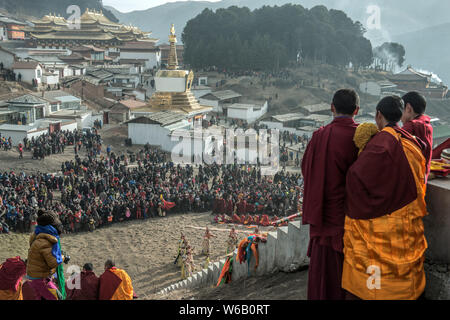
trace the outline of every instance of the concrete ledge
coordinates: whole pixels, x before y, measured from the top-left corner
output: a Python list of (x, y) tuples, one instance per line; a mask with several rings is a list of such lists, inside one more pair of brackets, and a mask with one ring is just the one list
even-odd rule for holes
[(204, 269), (200, 272), (201, 274), (201, 286), (203, 287), (208, 285), (208, 269)]
[(199, 282), (198, 274), (193, 274), (192, 277), (192, 284), (194, 288), (198, 286)]
[(282, 227), (277, 228), (277, 237), (278, 239), (276, 249), (276, 265), (279, 270), (283, 270), (284, 271), (287, 265), (288, 267), (289, 263), (289, 252), (290, 246), (289, 244), (288, 227), (286, 226)]
[(213, 275), (213, 283), (218, 281), (218, 279), (220, 275), (221, 270), (220, 265), (220, 263), (218, 262), (217, 262), (213, 263), (214, 272)]
[(256, 275), (259, 276), (265, 275), (267, 272), (267, 257), (268, 253), (267, 248), (267, 244), (265, 243), (260, 242), (258, 245), (259, 260), (259, 264), (257, 269), (256, 270)]
[(207, 270), (208, 270), (208, 275), (207, 279), (208, 284), (211, 283), (213, 283), (214, 273), (214, 268), (212, 264), (210, 264)]
[(277, 268), (276, 263), (276, 255), (277, 245), (278, 235), (276, 231), (275, 232), (271, 232), (268, 234), (267, 241), (266, 246), (267, 244), (267, 261), (266, 265), (267, 269), (267, 273), (271, 273), (276, 272)]
[(247, 277), (247, 264), (245, 263), (240, 263), (237, 258), (237, 249), (234, 254), (233, 264), (232, 281), (235, 281), (240, 280)]
[(450, 182), (450, 178), (443, 179), (436, 179), (428, 182), (426, 200), (429, 215), (423, 219), (424, 222), (425, 234), (428, 244), (427, 257), (435, 261), (450, 264)]

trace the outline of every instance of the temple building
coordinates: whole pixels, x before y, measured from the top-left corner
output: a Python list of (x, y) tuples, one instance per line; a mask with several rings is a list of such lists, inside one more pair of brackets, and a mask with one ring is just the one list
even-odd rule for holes
[(178, 70), (178, 63), (176, 45), (176, 39), (174, 26), (172, 24), (171, 32), (169, 37), (170, 49), (167, 66), (167, 70), (159, 70), (154, 77), (156, 91), (150, 99), (149, 106), (146, 111), (150, 112), (171, 111), (185, 114), (189, 117), (189, 121), (203, 119), (207, 113), (211, 111), (213, 107), (205, 106), (201, 106), (191, 90), (194, 78), (194, 71), (182, 70)]
[(388, 79), (397, 86), (397, 89), (407, 92), (410, 91), (417, 91), (424, 95), (425, 97), (429, 98), (440, 99), (444, 99), (448, 92), (448, 87), (442, 83), (436, 83), (432, 81), (432, 74), (427, 74), (416, 70), (411, 67), (413, 66), (408, 66), (407, 69), (399, 73), (393, 75)]
[(25, 27), (24, 31), (30, 47), (47, 48), (67, 48), (78, 47), (84, 45), (90, 45), (102, 48), (117, 47), (131, 41), (144, 41), (156, 43), (159, 39), (153, 39), (149, 37), (151, 33), (142, 31), (136, 27), (128, 26), (110, 21), (101, 11), (97, 11), (87, 9), (81, 16), (79, 22), (79, 27), (74, 25), (63, 17), (50, 14), (37, 21), (32, 21), (35, 27)]

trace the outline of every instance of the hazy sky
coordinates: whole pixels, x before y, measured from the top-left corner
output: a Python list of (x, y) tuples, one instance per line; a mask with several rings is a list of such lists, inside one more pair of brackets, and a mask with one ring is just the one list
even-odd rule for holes
[[(129, 12), (135, 10), (144, 10), (153, 7), (161, 5), (170, 2), (185, 1), (187, 0), (103, 0), (103, 5), (107, 6), (111, 6), (118, 10), (122, 12)], [(207, 1), (216, 2), (221, 0), (206, 0)], [(195, 1), (205, 1), (205, 0), (192, 0)]]

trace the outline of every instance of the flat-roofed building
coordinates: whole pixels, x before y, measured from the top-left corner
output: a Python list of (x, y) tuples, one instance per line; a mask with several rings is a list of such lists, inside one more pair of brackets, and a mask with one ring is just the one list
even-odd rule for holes
[(268, 103), (267, 101), (264, 102), (256, 103), (241, 103), (226, 105), (227, 117), (231, 119), (238, 119), (246, 121), (249, 124), (253, 123), (259, 119), (267, 113), (268, 109)]
[(214, 91), (206, 94), (200, 97), (199, 101), (202, 105), (209, 106), (213, 108), (213, 112), (221, 114), (226, 114), (226, 105), (235, 104), (240, 102), (242, 95), (232, 90), (222, 90), (220, 91)]
[(302, 112), (306, 115), (317, 114), (327, 115), (331, 115), (331, 108), (330, 104), (324, 103), (319, 103), (321, 104), (316, 104), (312, 105), (302, 106), (299, 108), (301, 112)]

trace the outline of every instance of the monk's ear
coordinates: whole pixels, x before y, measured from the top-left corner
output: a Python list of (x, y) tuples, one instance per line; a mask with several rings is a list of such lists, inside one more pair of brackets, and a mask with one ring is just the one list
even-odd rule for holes
[(358, 115), (360, 108), (361, 107), (357, 106), (353, 114), (353, 116), (354, 116)]
[(412, 107), (410, 103), (407, 103), (404, 110), (407, 114), (412, 114), (414, 113), (414, 109)]
[(334, 114), (336, 114), (336, 110), (334, 104), (331, 104), (331, 112)]

